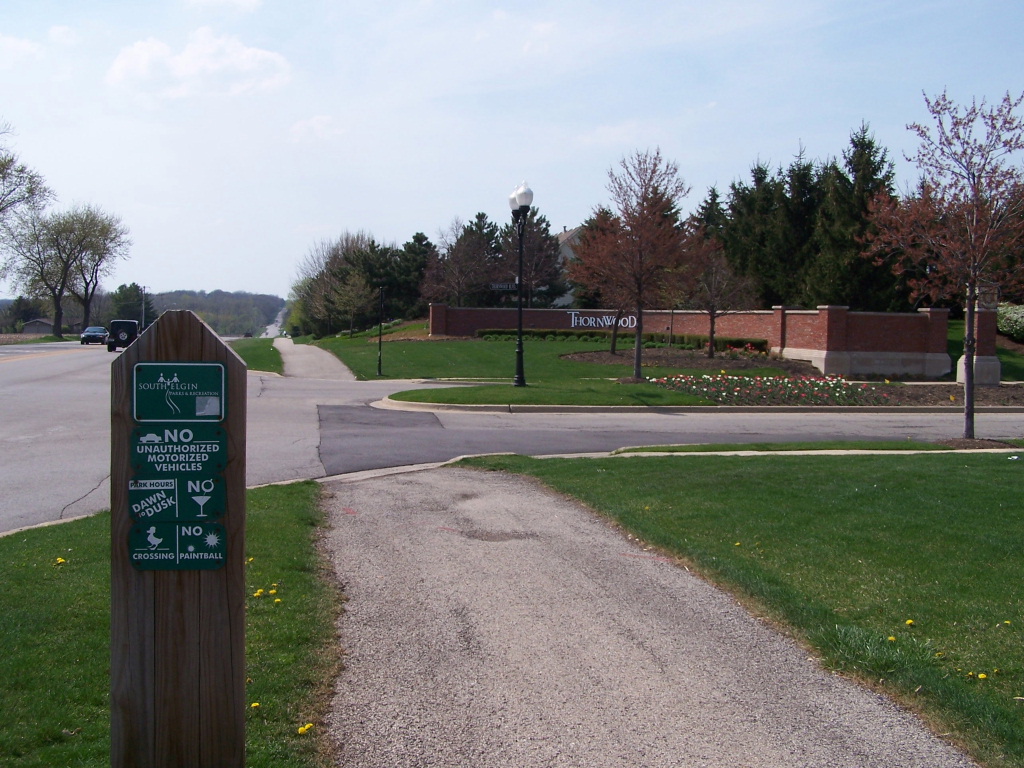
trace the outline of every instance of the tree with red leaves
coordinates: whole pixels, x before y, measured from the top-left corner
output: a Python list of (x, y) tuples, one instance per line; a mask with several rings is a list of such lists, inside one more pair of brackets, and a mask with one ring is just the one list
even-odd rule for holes
[(752, 309), (756, 303), (756, 285), (753, 279), (734, 270), (729, 263), (721, 240), (709, 231), (696, 215), (685, 222), (681, 263), (671, 271), (665, 286), (665, 297), (673, 306), (680, 305), (688, 309), (701, 311), (708, 315), (708, 340), (706, 355), (714, 358), (716, 341), (716, 327), (718, 318), (733, 312)]
[(660, 150), (637, 152), (621, 160), (618, 171), (610, 169), (608, 175), (612, 209), (600, 208), (595, 211), (594, 221), (599, 222), (582, 236), (579, 245), (575, 248), (576, 258), (570, 274), (571, 278), (616, 304), (615, 308), (628, 307), (636, 312), (633, 377), (641, 379), (643, 340), (643, 309), (653, 307), (660, 298), (667, 270), (675, 266), (681, 255), (681, 236), (678, 203), (690, 191), (679, 176), (677, 164), (662, 159)]
[(991, 106), (983, 99), (962, 107), (943, 94), (924, 99), (935, 128), (916, 123), (907, 127), (921, 139), (916, 155), (906, 157), (922, 171), (919, 192), (902, 200), (884, 194), (875, 201), (871, 218), (876, 230), (870, 238), (868, 253), (881, 262), (889, 253), (899, 253), (892, 270), (906, 277), (914, 298), (963, 302), (966, 323), (963, 363), (964, 405), (964, 439), (974, 439), (975, 317), (980, 292), (1018, 285), (1024, 277), (1018, 268), (1024, 239), (1024, 170), (1011, 161), (1024, 147), (1024, 120), (1015, 112), (1024, 101), (1024, 94), (1013, 99), (1008, 92), (1000, 103)]

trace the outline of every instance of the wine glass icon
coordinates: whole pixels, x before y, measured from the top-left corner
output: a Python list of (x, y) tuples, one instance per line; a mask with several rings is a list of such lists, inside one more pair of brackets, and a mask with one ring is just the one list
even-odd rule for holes
[(206, 503), (210, 500), (211, 496), (207, 495), (196, 495), (192, 496), (193, 500), (200, 506), (200, 511), (197, 516), (198, 518), (202, 518), (206, 517), (203, 509)]

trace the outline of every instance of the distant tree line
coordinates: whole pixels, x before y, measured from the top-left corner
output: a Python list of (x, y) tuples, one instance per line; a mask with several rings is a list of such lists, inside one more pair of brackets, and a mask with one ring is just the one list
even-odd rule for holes
[[(292, 288), (288, 329), (295, 335), (313, 334), (319, 336), (370, 327), (382, 319), (410, 319), (424, 316), (430, 302), (442, 302), (457, 306), (498, 306), (514, 304), (518, 262), (518, 240), (510, 223), (500, 227), (484, 213), (478, 213), (469, 224), (457, 218), (439, 233), (437, 245), (422, 233), (416, 233), (403, 246), (379, 243), (366, 232), (345, 232), (335, 239), (316, 242), (299, 265), (299, 276)], [(523, 279), (525, 301), (531, 306), (548, 306), (568, 290), (559, 260), (559, 244), (546, 218), (532, 208), (525, 225)]]
[[(843, 304), (855, 310), (904, 311), (914, 307), (908, 276), (862, 256), (872, 230), (870, 205), (879, 195), (895, 196), (893, 164), (865, 124), (851, 134), (849, 145), (840, 158), (811, 162), (801, 151), (787, 168), (755, 163), (748, 181), (734, 181), (724, 196), (713, 186), (691, 216), (685, 218), (679, 206), (689, 190), (678, 176), (678, 169), (656, 153), (637, 153), (610, 175), (613, 205), (599, 205), (580, 230), (579, 242), (571, 242), (570, 259), (564, 260), (547, 218), (532, 207), (524, 233), (523, 292), (526, 306), (548, 307), (557, 302), (581, 308), (637, 309), (636, 305), (701, 309), (715, 316), (738, 308)], [(382, 287), (385, 319), (422, 317), (429, 302), (486, 307), (515, 306), (519, 246), (511, 221), (500, 226), (479, 212), (469, 223), (457, 218), (437, 233), (436, 244), (419, 232), (405, 246), (381, 245), (365, 232), (346, 232), (333, 241), (318, 242), (308, 252), (292, 290), (289, 326), (292, 333), (321, 335), (370, 327), (378, 321)], [(658, 218), (664, 251), (633, 238), (652, 235), (627, 224), (645, 216)], [(595, 239), (602, 230), (604, 255), (595, 259)], [(659, 177), (652, 163), (673, 178)]]
[[(149, 293), (136, 283), (119, 285), (113, 292), (97, 291), (89, 324), (109, 327), (110, 320), (119, 319), (138, 320), (142, 328), (149, 327), (163, 311), (173, 309), (192, 310), (217, 333), (224, 336), (261, 335), (285, 307), (285, 300), (277, 296), (239, 292), (211, 291), (177, 291), (161, 293)], [(19, 333), (27, 321), (45, 316), (48, 310), (47, 301), (17, 296), (14, 300), (0, 301), (0, 333)], [(68, 300), (63, 317), (75, 328), (84, 328), (80, 305)]]
[(241, 291), (231, 292), (216, 290), (210, 292), (202, 291), (179, 290), (152, 294), (152, 304), (156, 314), (172, 309), (193, 311), (216, 332), (223, 336), (241, 336), (248, 333), (258, 337), (274, 321), (285, 305), (285, 300), (281, 297), (265, 294), (254, 294)]

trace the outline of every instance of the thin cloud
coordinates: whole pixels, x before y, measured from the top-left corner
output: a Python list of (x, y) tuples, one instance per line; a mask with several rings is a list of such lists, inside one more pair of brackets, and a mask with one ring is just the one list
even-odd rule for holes
[(0, 35), (0, 69), (11, 69), (30, 59), (40, 59), (43, 55), (43, 50), (41, 46), (31, 41), (8, 36)]
[(251, 12), (257, 10), (262, 4), (262, 0), (185, 0), (185, 4), (190, 7), (221, 7), (239, 10), (245, 12)]
[(302, 143), (317, 140), (322, 140), (334, 136), (341, 135), (344, 131), (336, 125), (333, 117), (325, 115), (319, 115), (308, 119), (297, 122), (290, 127), (288, 134), (290, 140), (294, 143)]
[(122, 49), (109, 69), (106, 78), (107, 84), (165, 98), (183, 98), (198, 95), (241, 94), (278, 89), (290, 80), (290, 67), (284, 56), (274, 52), (247, 46), (235, 37), (226, 35), (218, 36), (207, 26), (190, 33), (187, 44), (177, 53), (166, 42), (150, 37)]

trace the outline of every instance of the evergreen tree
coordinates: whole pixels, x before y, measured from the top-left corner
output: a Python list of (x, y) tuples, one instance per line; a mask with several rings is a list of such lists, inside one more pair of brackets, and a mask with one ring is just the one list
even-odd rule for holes
[[(523, 248), (523, 278), (524, 306), (549, 306), (566, 292), (559, 256), (559, 243), (557, 238), (551, 234), (549, 221), (531, 206), (524, 223)], [(501, 228), (499, 241), (500, 247), (498, 278), (500, 282), (515, 282), (518, 274), (518, 238), (516, 230), (511, 222)]]
[(111, 299), (114, 319), (136, 320), (140, 322), (140, 330), (144, 329), (156, 320), (156, 314), (151, 295), (147, 294), (140, 285), (134, 282), (130, 284), (121, 284), (111, 295)]

